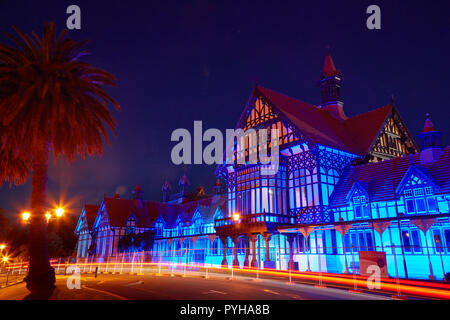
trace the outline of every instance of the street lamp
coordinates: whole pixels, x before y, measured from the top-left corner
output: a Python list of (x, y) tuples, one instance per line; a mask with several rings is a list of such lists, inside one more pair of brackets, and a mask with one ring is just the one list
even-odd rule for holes
[[(47, 222), (47, 224), (50, 220), (60, 218), (62, 217), (64, 213), (64, 209), (61, 207), (57, 207), (59, 208), (55, 209), (55, 216), (53, 219), (52, 213), (49, 211), (46, 212), (45, 215)], [(25, 223), (29, 223), (30, 221), (31, 216), (30, 212), (23, 212), (22, 215), (22, 222)]]
[(56, 217), (58, 217), (58, 218), (63, 216), (64, 212), (64, 209), (60, 207), (58, 208), (57, 208), (55, 212), (56, 212)]
[(234, 213), (233, 216), (233, 220), (237, 222), (238, 222), (240, 218), (240, 214), (238, 213)]
[(23, 213), (22, 214), (22, 220), (24, 223), (28, 223), (31, 215), (29, 212), (25, 212)]
[(2, 259), (2, 261), (6, 264), (8, 262), (9, 258), (6, 256), (5, 255)]
[(0, 247), (0, 252), (4, 250), (6, 247), (6, 245), (5, 244), (1, 244)]

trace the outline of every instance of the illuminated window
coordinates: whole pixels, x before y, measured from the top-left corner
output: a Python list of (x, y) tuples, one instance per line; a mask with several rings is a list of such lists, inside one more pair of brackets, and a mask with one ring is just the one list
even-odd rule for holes
[(418, 230), (409, 230), (405, 231), (402, 231), (402, 240), (405, 252), (410, 253), (414, 252), (415, 253), (421, 253), (422, 249), (420, 243), (420, 235)]

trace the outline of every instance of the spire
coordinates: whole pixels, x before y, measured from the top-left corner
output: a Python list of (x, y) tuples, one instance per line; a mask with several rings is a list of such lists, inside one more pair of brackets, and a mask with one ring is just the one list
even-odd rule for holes
[(430, 115), (431, 114), (427, 113), (423, 131), (422, 133), (432, 132), (433, 131), (437, 131), (430, 119)]
[(430, 114), (427, 113), (423, 131), (418, 136), (421, 141), (422, 146), (422, 150), (420, 156), (421, 163), (424, 164), (436, 161), (442, 153), (442, 144), (441, 142), (442, 132), (437, 130), (430, 119)]
[(321, 108), (329, 112), (331, 115), (339, 120), (343, 120), (347, 119), (343, 109), (343, 102), (341, 94), (341, 88), (343, 79), (342, 75), (340, 71), (336, 69), (335, 65), (331, 56), (329, 48), (327, 46), (327, 51), (319, 83), (319, 86), (321, 90), (321, 103), (320, 108)]
[(331, 55), (329, 46), (327, 46), (327, 52), (322, 72), (322, 77), (326, 77), (335, 76), (339, 74), (338, 70), (336, 68), (332, 58)]

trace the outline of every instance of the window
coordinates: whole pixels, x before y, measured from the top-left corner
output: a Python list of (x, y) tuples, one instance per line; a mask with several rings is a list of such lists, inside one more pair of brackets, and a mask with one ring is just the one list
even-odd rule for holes
[(433, 191), (432, 187), (425, 187), (423, 188), (405, 189), (404, 194), (405, 209), (407, 214), (434, 212), (436, 212), (438, 209), (437, 201), (433, 195)]
[(417, 188), (415, 189), (414, 190), (414, 196), (417, 197), (423, 196), (424, 194), (423, 188)]
[(438, 229), (434, 229), (432, 233), (433, 235), (433, 239), (435, 246), (436, 253), (437, 252), (443, 252), (444, 245), (443, 240), (441, 236), (440, 230)]
[(425, 199), (421, 198), (417, 198), (419, 199), (416, 199), (416, 204), (417, 212), (425, 212), (426, 210), (426, 206)]
[(433, 212), (437, 211), (437, 206), (438, 208), (436, 200), (434, 197), (429, 197), (428, 199), (427, 197), (428, 207), (429, 211), (433, 211)]
[(374, 251), (372, 231), (364, 230), (359, 230), (357, 231), (353, 231), (346, 234), (344, 238), (345, 249), (346, 253), (352, 253), (352, 244), (353, 246), (353, 252), (364, 251)]
[[(237, 211), (244, 215), (247, 214), (267, 212), (283, 214), (286, 213), (287, 204), (286, 193), (287, 182), (286, 177), (286, 167), (281, 164), (277, 174), (271, 176), (261, 175), (260, 167), (256, 166), (249, 168), (243, 168), (236, 172), (236, 190), (229, 190), (229, 194), (231, 193), (236, 194), (236, 209), (229, 212), (231, 214)], [(228, 199), (231, 199), (230, 194)]]
[(370, 218), (370, 209), (368, 204), (366, 204), (366, 197), (364, 196), (356, 196), (354, 197), (353, 198), (353, 202), (355, 218), (360, 218), (358, 219), (365, 218)]
[(445, 245), (447, 249), (447, 251), (450, 251), (450, 229), (446, 229), (445, 231), (444, 229)]
[(407, 213), (413, 213), (415, 212), (414, 201), (411, 199), (409, 199), (406, 201), (406, 205)]
[(402, 237), (404, 249), (405, 252), (409, 253), (413, 252), (417, 253), (421, 253), (422, 251), (420, 244), (420, 235), (418, 230), (407, 230), (403, 231), (402, 232)]
[(298, 169), (293, 172), (289, 175), (289, 186), (291, 205), (291, 209), (302, 208), (320, 205), (319, 187), (318, 182), (317, 167), (311, 171), (304, 168)]
[(136, 221), (134, 218), (130, 217), (127, 221), (126, 226), (126, 234), (128, 234), (135, 233)]

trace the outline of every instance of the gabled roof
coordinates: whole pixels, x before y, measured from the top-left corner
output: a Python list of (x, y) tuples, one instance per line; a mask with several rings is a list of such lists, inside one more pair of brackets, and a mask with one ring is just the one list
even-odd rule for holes
[(109, 218), (110, 225), (114, 227), (121, 227), (125, 226), (127, 220), (132, 213), (137, 219), (137, 227), (142, 228), (148, 228), (152, 227), (154, 222), (161, 216), (166, 223), (166, 227), (174, 227), (179, 215), (184, 224), (187, 220), (191, 221), (197, 209), (198, 208), (205, 222), (212, 222), (215, 211), (219, 206), (223, 210), (226, 205), (226, 198), (222, 196), (220, 197), (212, 197), (180, 204), (163, 203), (159, 202), (114, 198), (105, 198), (103, 202)]
[(91, 229), (94, 223), (99, 210), (99, 206), (97, 205), (85, 204), (84, 207), (85, 212), (88, 225), (88, 228)]
[(127, 220), (131, 214), (134, 214), (137, 219), (137, 227), (143, 228), (147, 228), (151, 227), (151, 222), (148, 216), (147, 210), (139, 205), (138, 200), (125, 199), (115, 198), (104, 198), (104, 204), (109, 218), (109, 222), (111, 226), (125, 226)]
[(423, 165), (420, 162), (420, 153), (409, 156), (387, 160), (381, 162), (349, 167), (344, 173), (339, 182), (335, 188), (329, 202), (335, 207), (347, 205), (347, 196), (353, 186), (356, 176), (358, 180), (367, 184), (371, 198), (370, 200), (375, 202), (380, 201), (385, 201), (394, 199), (394, 193), (403, 179), (408, 170), (411, 166), (411, 159), (414, 165), (426, 171), (434, 180), (439, 187), (435, 194), (442, 194), (450, 192), (450, 157), (450, 147), (446, 147), (437, 161)]
[(290, 120), (299, 130), (302, 133), (313, 142), (319, 144), (335, 148), (355, 154), (363, 156), (367, 154), (377, 137), (379, 132), (386, 120), (391, 114), (395, 107), (388, 105), (360, 115), (355, 116), (343, 121), (335, 118), (329, 112), (318, 107), (301, 101), (260, 86), (256, 86), (255, 90), (264, 96), (279, 112)]

